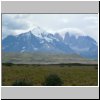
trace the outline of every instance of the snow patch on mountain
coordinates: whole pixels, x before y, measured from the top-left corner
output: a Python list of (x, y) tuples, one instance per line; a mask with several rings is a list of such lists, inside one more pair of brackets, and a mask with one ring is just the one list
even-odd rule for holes
[(47, 32), (38, 26), (34, 27), (31, 31), (31, 33), (37, 37), (41, 38), (45, 35), (47, 35)]
[(34, 48), (35, 51), (39, 49), (38, 48)]
[(45, 37), (44, 39), (48, 42), (52, 42), (53, 40), (51, 38)]
[(25, 49), (25, 47), (25, 46), (21, 48), (24, 49)]
[(44, 43), (43, 39), (41, 42), (40, 40), (40, 43)]
[(22, 49), (20, 52), (23, 53), (25, 50)]

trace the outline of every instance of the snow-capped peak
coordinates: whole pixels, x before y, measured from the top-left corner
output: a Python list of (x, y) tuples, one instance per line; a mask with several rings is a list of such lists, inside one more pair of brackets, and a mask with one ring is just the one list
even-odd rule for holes
[(46, 31), (38, 26), (33, 26), (32, 30), (31, 28), (31, 33), (37, 37), (42, 38), (42, 35), (46, 35), (48, 33)]
[(58, 33), (64, 40), (65, 35), (68, 34), (71, 36), (75, 36), (77, 38), (80, 36), (87, 36), (84, 32), (79, 29), (75, 28), (65, 28), (60, 30), (59, 30), (55, 33)]

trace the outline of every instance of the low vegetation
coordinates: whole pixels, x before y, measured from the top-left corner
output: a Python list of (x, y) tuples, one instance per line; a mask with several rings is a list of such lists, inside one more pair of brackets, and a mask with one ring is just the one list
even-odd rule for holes
[(21, 80), (15, 80), (17, 81), (13, 82), (12, 86), (32, 86), (34, 84), (28, 80), (24, 79), (19, 79)]
[(71, 86), (97, 86), (98, 84), (98, 66), (96, 65), (83, 65), (83, 66), (79, 64), (74, 66), (74, 64), (71, 65), (65, 64), (64, 63), (62, 67), (61, 64), (52, 64), (48, 65), (44, 64), (40, 65), (42, 64), (11, 64), (12, 67), (11, 67), (7, 64), (2, 64), (2, 85), (5, 86), (52, 86)]
[(47, 76), (43, 84), (45, 86), (61, 86), (63, 83), (59, 76), (55, 74), (50, 74), (52, 75)]

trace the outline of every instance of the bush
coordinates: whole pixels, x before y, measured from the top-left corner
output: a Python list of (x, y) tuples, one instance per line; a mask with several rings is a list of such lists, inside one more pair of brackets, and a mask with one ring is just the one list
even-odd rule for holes
[(24, 79), (19, 79), (21, 80), (17, 80), (11, 85), (14, 86), (32, 86), (34, 84), (31, 82), (27, 81)]
[(60, 63), (60, 67), (64, 67), (63, 63), (62, 66)]
[(95, 69), (98, 69), (98, 66), (95, 66)]
[(58, 76), (54, 74), (48, 76), (43, 84), (43, 85), (48, 86), (61, 86), (63, 83), (59, 76)]
[(4, 63), (4, 65), (8, 66), (12, 66), (14, 64), (10, 63)]

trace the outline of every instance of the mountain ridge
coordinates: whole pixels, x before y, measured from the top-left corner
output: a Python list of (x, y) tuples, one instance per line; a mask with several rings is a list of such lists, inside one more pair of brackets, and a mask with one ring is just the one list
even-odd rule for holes
[[(74, 29), (69, 31), (66, 29), (64, 29), (63, 34), (64, 32), (64, 37), (61, 36), (62, 33), (60, 33), (62, 31), (59, 31), (59, 33), (58, 32), (54, 34), (48, 32), (39, 27), (36, 27), (31, 30), (27, 32), (19, 34), (20, 35), (13, 36), (15, 35), (10, 35), (2, 40), (2, 51), (5, 52), (33, 52), (37, 51), (40, 52), (38, 51), (47, 52), (54, 52), (70, 54), (77, 54), (83, 57), (94, 59), (97, 59), (98, 57), (98, 49), (97, 42), (92, 38), (85, 34), (81, 33), (82, 32)], [(72, 32), (74, 33), (71, 33)]]

